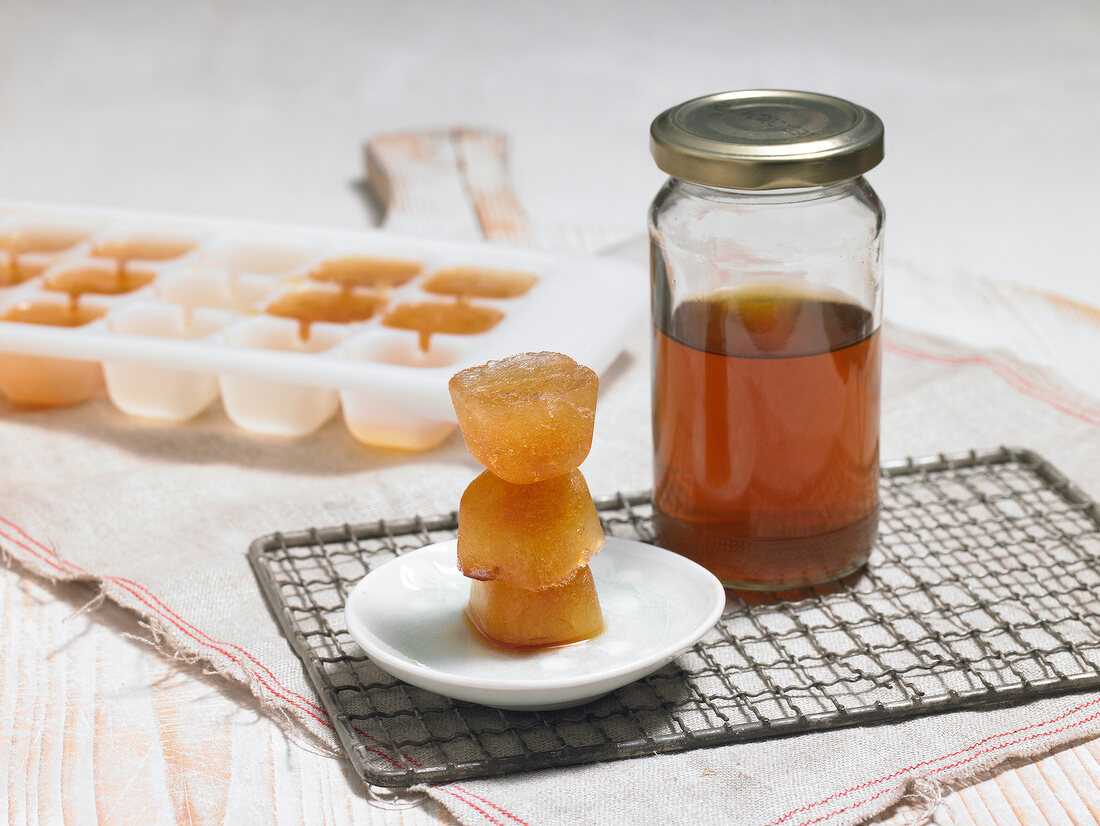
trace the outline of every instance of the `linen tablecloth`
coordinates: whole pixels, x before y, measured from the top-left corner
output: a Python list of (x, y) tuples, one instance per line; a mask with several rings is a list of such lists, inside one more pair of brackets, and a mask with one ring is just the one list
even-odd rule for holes
[[(413, 456), (373, 450), (356, 443), (337, 421), (305, 440), (281, 441), (251, 436), (234, 428), (217, 409), (184, 426), (131, 421), (100, 400), (77, 408), (33, 412), (4, 402), (0, 417), (0, 449), (12, 481), (0, 511), (0, 548), (29, 569), (53, 579), (94, 579), (105, 595), (138, 613), (163, 651), (207, 663), (226, 677), (247, 683), (258, 702), (326, 746), (335, 747), (330, 724), (262, 600), (243, 554), (252, 538), (276, 530), (450, 512), (478, 468), (456, 436), (431, 453)], [(993, 711), (972, 711), (713, 749), (444, 786), (427, 790), (465, 823), (620, 823), (625, 822), (852, 823), (912, 792), (934, 800), (938, 784), (1015, 756), (1038, 753), (1100, 730), (1100, 695), (1074, 695)], [(1051, 372), (1028, 365), (1005, 353), (971, 348), (890, 324), (886, 327), (882, 453), (885, 459), (1008, 444), (1030, 447), (1047, 457), (1090, 495), (1100, 494), (1100, 405), (1092, 394)], [(601, 386), (593, 451), (583, 467), (594, 494), (647, 487), (650, 478), (648, 326), (640, 320)], [(965, 285), (936, 285), (965, 311)], [(634, 243), (619, 251), (637, 259), (645, 253)], [(637, 289), (646, 290), (644, 269), (639, 268)], [(913, 288), (913, 275), (897, 291)]]

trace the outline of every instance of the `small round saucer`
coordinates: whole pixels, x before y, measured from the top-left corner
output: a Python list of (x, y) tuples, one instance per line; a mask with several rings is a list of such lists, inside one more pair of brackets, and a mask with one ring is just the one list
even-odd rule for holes
[(569, 707), (590, 701), (661, 668), (696, 642), (715, 624), (725, 605), (725, 589), (711, 573), (686, 558), (651, 545), (609, 536), (602, 550), (590, 562), (606, 625), (605, 631), (593, 639), (562, 647), (529, 652), (511, 652), (491, 647), (472, 630), (463, 614), (471, 583), (456, 567), (456, 540), (433, 544), (404, 555), (372, 571), (351, 591), (345, 610), (349, 632), (373, 661), (389, 673), (411, 684), (453, 698), (511, 710), (544, 710)]

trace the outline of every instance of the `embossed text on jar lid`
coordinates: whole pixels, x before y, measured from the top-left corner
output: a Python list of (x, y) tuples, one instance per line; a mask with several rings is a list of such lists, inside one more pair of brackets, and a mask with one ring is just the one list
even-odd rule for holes
[(670, 108), (658, 116), (651, 125), (650, 148), (658, 167), (672, 176), (700, 184), (733, 189), (761, 190), (825, 185), (857, 176), (876, 166), (883, 158), (883, 123), (872, 111), (842, 99), (817, 93), (781, 90), (751, 90), (720, 93), (697, 98)]

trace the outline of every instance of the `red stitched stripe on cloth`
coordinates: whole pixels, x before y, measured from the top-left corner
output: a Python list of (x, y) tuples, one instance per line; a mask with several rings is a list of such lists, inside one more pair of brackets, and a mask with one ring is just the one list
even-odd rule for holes
[[(281, 685), (271, 672), (250, 654), (237, 646), (230, 646), (241, 651), (264, 670), (278, 689), (274, 688), (259, 672), (248, 667), (219, 643), (196, 629), (192, 632), (190, 624), (175, 616), (173, 612), (163, 610), (142, 596), (138, 589), (148, 594), (147, 590), (129, 580), (113, 577), (103, 577), (103, 580), (117, 584), (144, 604), (154, 613), (166, 619), (198, 643), (218, 651), (253, 675), (268, 691), (298, 708), (328, 727), (333, 727), (326, 716), (319, 716), (314, 710), (324, 715), (324, 710)], [(0, 522), (11, 527), (41, 551), (7, 532), (0, 530), (0, 538), (6, 539), (62, 572), (70, 575), (75, 572), (86, 573), (82, 568), (61, 558), (19, 526), (4, 517), (0, 517)], [(313, 708), (314, 712), (301, 703), (295, 701), (292, 697), (297, 697)], [(163, 605), (157, 598), (149, 594), (150, 598)], [(68, 569), (61, 567), (55, 560), (65, 564)], [(196, 634), (202, 634), (203, 639)]]
[(449, 790), (453, 789), (477, 800), (491, 807), (516, 822), (525, 826), (530, 826), (525, 821), (498, 805), (456, 784), (449, 784), (449, 788), (444, 786), (440, 788), (449, 793), (454, 794)]
[[(125, 578), (108, 576), (101, 578), (121, 586), (157, 614), (164, 617), (195, 641), (219, 652), (250, 672), (266, 686), (266, 682), (258, 673), (244, 665), (241, 660), (225, 649), (230, 648), (240, 652), (259, 667), (276, 686), (288, 696), (279, 695), (308, 713), (308, 709), (289, 699), (294, 696), (316, 711), (325, 714), (324, 709), (301, 695), (288, 689), (280, 683), (271, 671), (252, 654), (239, 646), (215, 640), (190, 623), (182, 619), (144, 586)], [(41, 553), (20, 540), (0, 532), (0, 536), (9, 540), (65, 573), (87, 573), (84, 569), (63, 559), (41, 542), (28, 534), (24, 529), (4, 517), (0, 517), (0, 521), (11, 527), (46, 554)], [(66, 571), (53, 561), (55, 559), (69, 567), (72, 571)], [(155, 605), (142, 597), (137, 591), (138, 589), (156, 603)], [(332, 726), (327, 719), (317, 718), (327, 726)], [(268, 686), (274, 693), (279, 694)]]
[[(1076, 721), (1046, 732), (1040, 732), (985, 748), (980, 748), (993, 740), (1020, 734), (1027, 731), (1051, 725), (1100, 703), (1100, 696), (1076, 706), (1050, 719), (1005, 732), (988, 736), (962, 749), (934, 758), (918, 762), (877, 779), (864, 782), (793, 810), (771, 822), (768, 826), (777, 826), (800, 814), (804, 814), (819, 806), (894, 779), (900, 776), (970, 752), (974, 753), (960, 760), (929, 770), (929, 776), (961, 766), (982, 756), (1015, 745), (1056, 735), (1099, 718), (1100, 711)], [(823, 821), (863, 805), (883, 795), (904, 787), (904, 782), (884, 789), (841, 808), (808, 820), (800, 821), (798, 826), (805, 826)]]
[[(217, 641), (180, 617), (146, 588), (131, 580), (120, 577), (103, 577), (103, 580), (117, 584), (155, 613), (166, 619), (199, 644), (214, 649), (239, 665), (250, 674), (270, 693), (294, 706), (329, 728), (334, 728), (324, 709), (301, 695), (288, 689), (280, 683), (270, 670), (248, 651), (236, 645)], [(43, 543), (30, 535), (25, 529), (4, 517), (0, 516), (0, 521), (25, 538), (26, 542), (6, 531), (0, 530), (0, 538), (6, 539), (64, 574), (87, 573), (83, 568), (66, 560)], [(247, 666), (226, 648), (239, 651), (260, 668), (263, 674)], [(388, 754), (378, 748), (368, 748), (372, 752), (383, 758), (396, 768), (405, 768)], [(482, 801), (521, 823), (522, 821), (490, 801)], [(365, 738), (377, 743), (377, 739), (357, 728), (356, 732)], [(402, 755), (414, 765), (421, 765), (407, 755)], [(291, 698), (297, 698), (307, 705), (300, 703)]]
[(439, 787), (453, 797), (465, 803), (481, 814), (487, 820), (497, 826), (503, 826), (505, 825), (493, 817), (486, 811), (475, 803), (458, 794), (457, 792), (447, 787)]
[(17, 538), (1, 531), (0, 536), (29, 552), (36, 557), (50, 565), (60, 572), (69, 575), (76, 573), (87, 573), (83, 568), (62, 558), (52, 549), (32, 537), (18, 525), (4, 517), (0, 516), (0, 523), (5, 524), (46, 553), (44, 555)]
[(933, 361), (945, 364), (985, 366), (993, 371), (1014, 389), (1053, 407), (1063, 413), (1093, 425), (1100, 425), (1100, 411), (1073, 401), (1051, 389), (1035, 383), (1025, 377), (1007, 363), (994, 358), (983, 356), (950, 356), (923, 351), (889, 341), (884, 345), (890, 351), (910, 358)]

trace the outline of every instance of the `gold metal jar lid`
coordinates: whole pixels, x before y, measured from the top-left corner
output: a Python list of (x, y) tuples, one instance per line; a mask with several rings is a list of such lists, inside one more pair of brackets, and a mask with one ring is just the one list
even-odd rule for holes
[(652, 122), (650, 148), (658, 167), (672, 176), (708, 186), (747, 190), (762, 190), (826, 185), (857, 176), (876, 166), (884, 156), (884, 131), (882, 121), (870, 110), (836, 97), (801, 91), (771, 90), (748, 90), (715, 94), (693, 99), (665, 111)]

